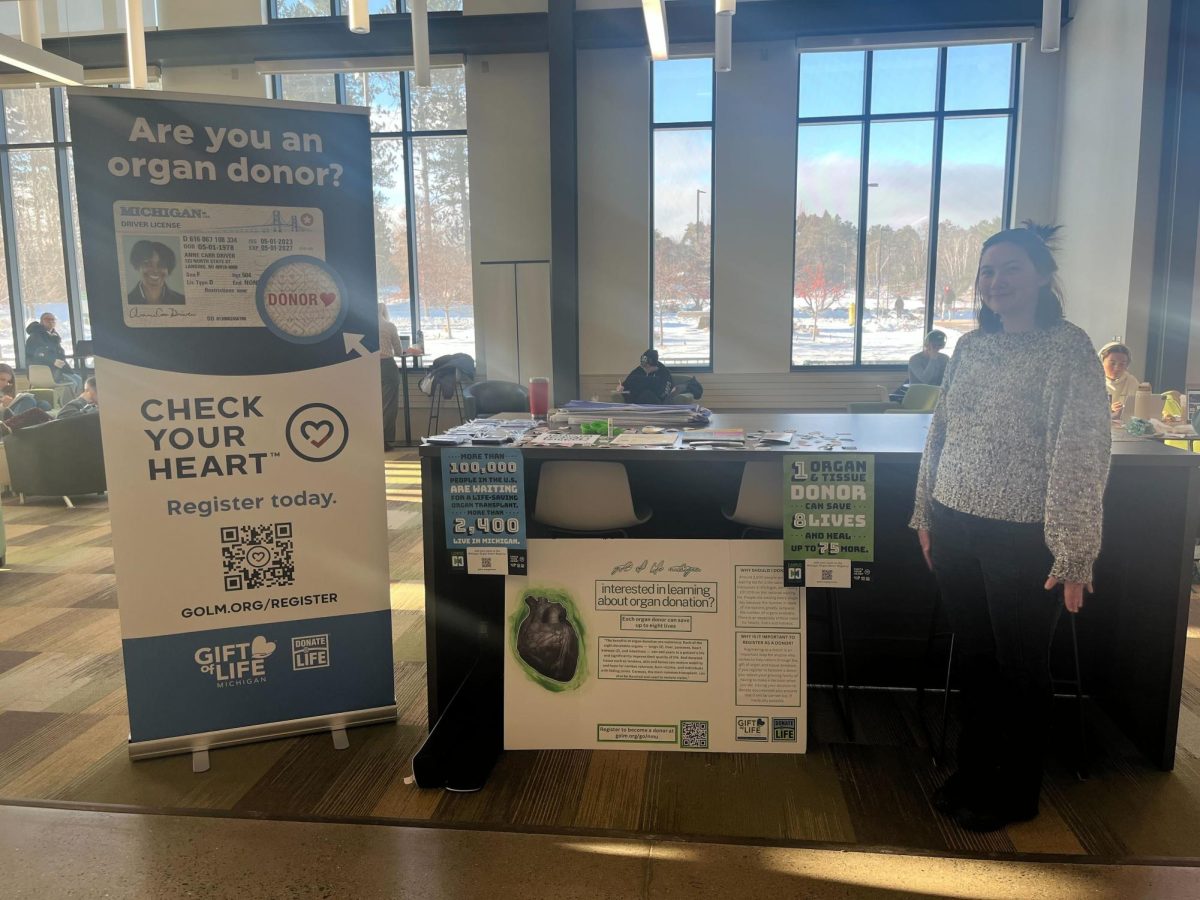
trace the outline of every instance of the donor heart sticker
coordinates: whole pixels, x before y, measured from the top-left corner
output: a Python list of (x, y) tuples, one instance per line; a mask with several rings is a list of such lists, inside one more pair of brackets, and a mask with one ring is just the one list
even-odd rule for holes
[(323, 462), (335, 458), (344, 448), (348, 440), (348, 427), (345, 417), (333, 406), (323, 403), (309, 403), (300, 407), (289, 417), (286, 427), (285, 436), (289, 447), (296, 456), (311, 462)]
[(305, 255), (293, 255), (275, 261), (265, 269), (258, 282), (256, 304), (264, 325), (276, 335), (291, 343), (308, 344), (325, 340), (335, 335), (344, 321), (348, 306), (344, 284), (335, 270), (321, 259)]

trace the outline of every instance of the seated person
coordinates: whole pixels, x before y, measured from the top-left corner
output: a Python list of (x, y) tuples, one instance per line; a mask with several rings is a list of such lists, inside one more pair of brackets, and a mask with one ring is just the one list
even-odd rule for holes
[(924, 384), (940, 386), (950, 357), (942, 351), (946, 344), (946, 334), (939, 330), (933, 330), (926, 335), (922, 351), (910, 357), (908, 365), (908, 376), (906, 382), (889, 396), (890, 401), (898, 402), (902, 400), (911, 384)]
[(619, 388), (630, 403), (653, 405), (667, 403), (674, 389), (671, 373), (666, 367), (659, 364), (659, 355), (657, 350), (649, 349), (642, 354), (638, 366), (629, 373)]
[(54, 381), (58, 383), (70, 384), (72, 388), (71, 397), (77, 396), (82, 386), (82, 378), (69, 370), (60, 335), (56, 331), (56, 318), (53, 313), (44, 312), (37, 322), (30, 323), (26, 329), (28, 335), (25, 347), (27, 364), (31, 365), (35, 364), (49, 366), (52, 370)]
[(1127, 370), (1131, 360), (1131, 353), (1127, 345), (1114, 341), (1106, 344), (1100, 349), (1099, 354), (1105, 374), (1107, 394), (1109, 394), (1111, 415), (1115, 418), (1119, 418), (1124, 408), (1125, 399), (1137, 392), (1139, 380)]
[(910, 357), (908, 368), (908, 383), (940, 386), (950, 357), (943, 352), (947, 339), (945, 333), (939, 330), (933, 330), (926, 335), (922, 351)]
[(57, 414), (56, 418), (61, 419), (83, 414), (93, 414), (98, 412), (98, 397), (97, 384), (95, 376), (89, 376), (86, 380), (84, 389), (78, 397), (63, 406)]
[(18, 415), (35, 408), (49, 409), (49, 405), (43, 401), (39, 402), (32, 393), (24, 392), (18, 393), (15, 388), (16, 378), (13, 368), (6, 364), (0, 363), (0, 421), (6, 421), (13, 416)]

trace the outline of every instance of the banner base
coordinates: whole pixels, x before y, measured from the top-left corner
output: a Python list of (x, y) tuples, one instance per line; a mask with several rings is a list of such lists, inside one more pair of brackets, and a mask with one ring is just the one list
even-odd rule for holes
[(388, 706), (263, 724), (231, 729), (137, 742), (130, 741), (128, 746), (130, 758), (136, 760), (203, 751), (253, 742), (291, 737), (305, 734), (394, 721), (398, 718), (397, 706), (393, 704)]

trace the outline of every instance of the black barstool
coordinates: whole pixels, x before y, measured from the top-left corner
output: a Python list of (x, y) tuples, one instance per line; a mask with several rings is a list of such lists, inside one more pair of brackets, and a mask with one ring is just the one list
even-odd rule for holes
[[(938, 631), (942, 608), (941, 597), (938, 592), (931, 616), (928, 636), (917, 686), (917, 716), (933, 754), (934, 766), (940, 766), (945, 758), (949, 705), (954, 661), (955, 635), (952, 630)], [(1062, 618), (1064, 607), (1060, 604), (1048, 642), (1047, 663), (1052, 689), (1064, 688), (1073, 692), (1076, 701), (1077, 737), (1075, 768), (1077, 777), (1082, 781), (1088, 778), (1085, 711), (1075, 614), (1068, 614), (1073, 675), (1056, 678), (1054, 674), (1052, 649)], [(944, 678), (940, 733), (936, 748), (923, 712), (925, 687), (924, 676), (928, 669), (934, 642), (940, 639), (948, 640), (946, 665)]]

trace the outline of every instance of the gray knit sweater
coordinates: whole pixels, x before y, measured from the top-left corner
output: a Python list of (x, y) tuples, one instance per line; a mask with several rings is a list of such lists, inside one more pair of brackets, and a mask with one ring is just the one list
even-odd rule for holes
[(1049, 329), (1018, 333), (972, 331), (961, 338), (946, 372), (921, 463), (911, 528), (929, 528), (931, 497), (950, 509), (986, 518), (1023, 523), (1044, 523), (1046, 544), (1055, 558), (1050, 574), (1062, 581), (1089, 582), (1100, 547), (1103, 493), (1106, 486), (1111, 448), (1111, 427), (1102, 368), (1088, 336), (1078, 326), (1065, 322)]

